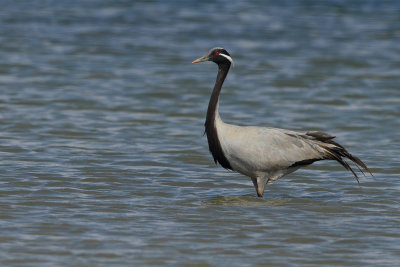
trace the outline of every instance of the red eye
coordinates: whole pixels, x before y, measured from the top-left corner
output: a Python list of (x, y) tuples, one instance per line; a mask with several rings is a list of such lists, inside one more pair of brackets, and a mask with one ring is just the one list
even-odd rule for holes
[(217, 52), (214, 54), (218, 55), (221, 53)]

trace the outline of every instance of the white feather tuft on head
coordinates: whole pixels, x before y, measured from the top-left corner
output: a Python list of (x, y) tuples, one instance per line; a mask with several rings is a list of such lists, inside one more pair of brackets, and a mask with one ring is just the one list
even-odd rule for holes
[(234, 64), (233, 59), (229, 56), (222, 53), (218, 54), (226, 58), (231, 62), (232, 66), (234, 66)]

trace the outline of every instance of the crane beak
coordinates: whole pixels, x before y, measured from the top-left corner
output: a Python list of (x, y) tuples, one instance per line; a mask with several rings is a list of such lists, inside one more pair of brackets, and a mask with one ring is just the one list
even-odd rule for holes
[(198, 63), (206, 61), (210, 60), (209, 59), (207, 56), (203, 56), (203, 57), (197, 59), (191, 62), (194, 63)]

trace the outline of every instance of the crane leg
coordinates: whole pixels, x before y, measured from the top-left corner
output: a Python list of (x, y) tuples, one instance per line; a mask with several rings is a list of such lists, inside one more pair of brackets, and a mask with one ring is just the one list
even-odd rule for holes
[(257, 196), (262, 198), (263, 196), (264, 189), (266, 184), (265, 179), (261, 178), (263, 177), (258, 177), (256, 178), (251, 178), (254, 186), (256, 190), (257, 194)]

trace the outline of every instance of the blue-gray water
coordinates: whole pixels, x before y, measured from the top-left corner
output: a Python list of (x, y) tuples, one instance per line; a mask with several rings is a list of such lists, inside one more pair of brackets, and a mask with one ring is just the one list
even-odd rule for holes
[[(0, 24), (0, 266), (140, 266), (144, 265), (229, 266), (400, 266), (400, 2), (398, 1), (107, 1), (1, 1)], [(337, 136), (337, 141), (367, 163), (376, 177), (361, 177), (359, 187), (352, 175), (335, 162), (319, 162), (281, 179), (266, 189), (264, 199), (256, 198), (252, 183), (248, 178), (215, 166), (209, 153), (203, 126), (208, 100), (217, 72), (213, 63), (191, 64), (192, 60), (201, 56), (214, 46), (223, 46), (230, 52), (236, 64), (229, 74), (221, 96), (220, 114), (227, 123), (278, 127), (300, 131), (321, 130)]]

